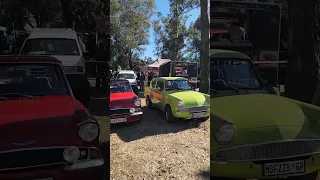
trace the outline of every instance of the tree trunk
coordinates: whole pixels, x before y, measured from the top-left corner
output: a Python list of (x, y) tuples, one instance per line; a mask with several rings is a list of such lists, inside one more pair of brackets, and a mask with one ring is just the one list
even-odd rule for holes
[(288, 0), (289, 16), (289, 60), (287, 66), (287, 73), (285, 85), (285, 96), (291, 98), (305, 102), (312, 103), (314, 93), (317, 85), (318, 79), (318, 61), (316, 55), (317, 48), (315, 27), (316, 23), (316, 18), (315, 14), (317, 1), (315, 0), (303, 1), (292, 0)]
[(201, 12), (201, 40), (200, 59), (200, 92), (207, 93), (209, 92), (209, 66), (210, 68), (209, 61), (209, 24), (208, 5), (208, 0), (200, 0)]
[(128, 53), (129, 57), (129, 66), (130, 70), (133, 70), (133, 64), (132, 55), (133, 53), (131, 48), (129, 48), (129, 55)]

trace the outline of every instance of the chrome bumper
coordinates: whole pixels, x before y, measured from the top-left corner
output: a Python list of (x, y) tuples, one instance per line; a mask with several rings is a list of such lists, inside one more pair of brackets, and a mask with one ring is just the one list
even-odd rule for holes
[(87, 160), (76, 162), (75, 163), (71, 165), (65, 166), (64, 170), (68, 171), (72, 171), (77, 170), (85, 169), (89, 168), (102, 166), (104, 163), (104, 159), (102, 158), (97, 158), (99, 159)]

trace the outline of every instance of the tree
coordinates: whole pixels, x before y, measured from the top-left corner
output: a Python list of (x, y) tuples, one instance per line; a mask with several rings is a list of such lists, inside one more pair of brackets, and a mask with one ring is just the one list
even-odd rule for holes
[(317, 55), (317, 43), (316, 26), (318, 19), (317, 14), (318, 11), (317, 0), (303, 1), (287, 0), (288, 5), (289, 21), (289, 60), (287, 66), (287, 73), (285, 85), (285, 96), (305, 102), (312, 103), (314, 93), (317, 85), (318, 79), (318, 67), (319, 67)]
[(186, 21), (188, 17), (186, 14), (191, 10), (199, 6), (198, 0), (169, 0), (170, 8), (170, 13), (165, 17), (159, 12), (158, 14), (159, 20), (154, 21), (153, 26), (154, 26), (155, 38), (156, 49), (155, 54), (159, 57), (165, 57), (174, 61), (180, 61), (185, 60), (184, 53), (182, 52), (186, 46), (184, 41), (188, 34), (186, 26)]
[(189, 28), (187, 32), (186, 44), (187, 60), (190, 61), (196, 62), (200, 62), (200, 58), (201, 40), (201, 27), (200, 16), (196, 21), (191, 23)]
[(207, 93), (209, 92), (209, 71), (210, 73), (209, 66), (209, 48), (210, 44), (209, 37), (209, 26), (210, 28), (209, 19), (209, 15), (208, 0), (200, 0), (201, 14), (201, 40), (200, 59), (200, 70), (201, 68), (200, 75), (200, 92)]
[(152, 16), (154, 13), (155, 5), (154, 0), (111, 0), (111, 26), (112, 48), (114, 48), (112, 54), (113, 60), (124, 66), (122, 67), (133, 69), (133, 57), (135, 54), (139, 54), (144, 51), (144, 46), (148, 43), (149, 29), (151, 25), (150, 21)]

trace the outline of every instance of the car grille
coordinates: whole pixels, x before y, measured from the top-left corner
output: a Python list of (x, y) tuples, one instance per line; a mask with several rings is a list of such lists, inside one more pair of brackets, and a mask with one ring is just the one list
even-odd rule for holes
[(279, 159), (301, 156), (304, 156), (313, 154), (320, 153), (320, 140), (301, 140), (299, 141), (286, 141), (269, 143), (252, 145), (245, 146), (239, 147), (235, 147), (218, 152), (222, 152), (226, 154), (228, 161), (236, 161), (249, 160), (256, 161), (260, 160)]
[(113, 115), (131, 114), (130, 113), (130, 109), (112, 109), (114, 110), (110, 110), (111, 117)]
[(188, 111), (191, 112), (198, 112), (207, 111), (211, 108), (208, 106), (200, 106), (196, 107), (190, 107)]
[[(65, 164), (66, 162), (63, 157), (63, 154), (64, 148), (56, 148), (52, 149), (31, 149), (19, 151), (9, 152), (0, 152), (0, 173), (4, 173), (9, 171), (12, 170), (22, 169), (35, 167), (46, 166), (61, 164)], [(88, 148), (80, 148), (79, 147), (80, 151), (84, 151), (88, 152)], [(85, 159), (89, 156), (87, 152), (85, 156), (81, 156), (80, 159)]]

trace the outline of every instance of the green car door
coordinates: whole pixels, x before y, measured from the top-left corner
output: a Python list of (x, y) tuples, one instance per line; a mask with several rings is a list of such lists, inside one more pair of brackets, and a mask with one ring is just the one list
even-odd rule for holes
[(165, 110), (164, 109), (166, 102), (166, 96), (165, 85), (165, 81), (159, 81), (159, 83), (157, 85), (157, 91), (158, 95), (157, 93), (158, 98), (159, 102), (158, 100), (157, 108), (161, 110)]

